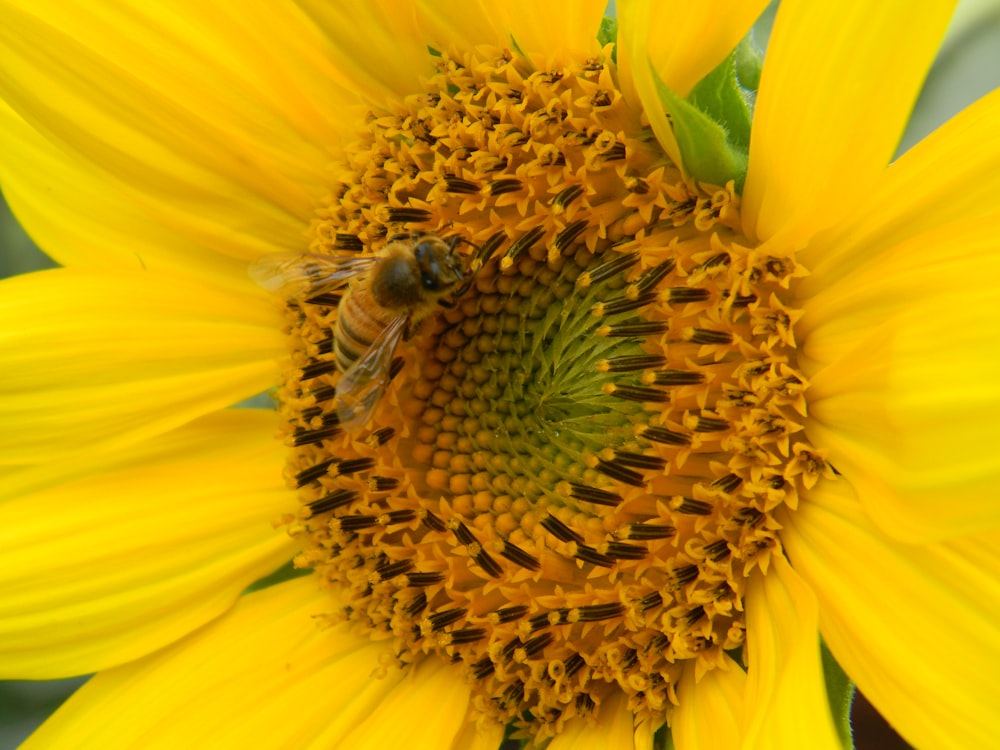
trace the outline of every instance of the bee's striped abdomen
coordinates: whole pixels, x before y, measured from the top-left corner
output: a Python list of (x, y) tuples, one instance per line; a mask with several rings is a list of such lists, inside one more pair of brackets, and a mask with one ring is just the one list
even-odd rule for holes
[(361, 278), (344, 296), (338, 307), (338, 315), (334, 331), (334, 354), (338, 370), (343, 373), (360, 357), (369, 349), (374, 341), (398, 313), (379, 306), (372, 297), (368, 278)]

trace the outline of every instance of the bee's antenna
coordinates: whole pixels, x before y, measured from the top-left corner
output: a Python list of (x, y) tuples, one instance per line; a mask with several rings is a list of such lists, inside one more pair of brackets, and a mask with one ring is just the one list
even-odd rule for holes
[(481, 250), (481, 246), (476, 244), (460, 235), (453, 235), (450, 239), (450, 249), (454, 250), (460, 243), (468, 245), (478, 251)]

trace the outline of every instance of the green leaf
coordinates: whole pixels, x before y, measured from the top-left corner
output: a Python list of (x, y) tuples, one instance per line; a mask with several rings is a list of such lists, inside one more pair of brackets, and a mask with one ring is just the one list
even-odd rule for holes
[(655, 81), (660, 100), (665, 108), (681, 153), (685, 170), (699, 180), (723, 187), (729, 180), (735, 180), (737, 192), (742, 189), (747, 167), (747, 153), (734, 145), (731, 141), (729, 132), (724, 125), (685, 100), (675, 95), (654, 72)]
[(610, 43), (615, 45), (612, 50), (611, 57), (613, 62), (617, 63), (617, 49), (618, 23), (617, 18), (606, 16), (602, 19), (597, 35), (597, 39), (602, 48)]
[(655, 732), (653, 746), (654, 750), (675, 750), (675, 747), (670, 730), (665, 723)]
[(735, 58), (735, 68), (736, 78), (740, 86), (756, 95), (763, 65), (762, 55), (753, 40), (753, 31), (743, 39), (734, 52)]
[[(748, 151), (750, 131), (756, 89), (748, 88), (741, 79), (740, 67), (749, 67), (748, 57), (752, 58), (752, 43), (746, 37), (725, 60), (695, 86), (687, 97), (687, 102), (716, 121), (725, 125), (732, 144)], [(755, 71), (754, 77), (759, 79), (759, 71)]]
[(289, 580), (308, 575), (312, 573), (312, 569), (307, 569), (295, 568), (291, 560), (281, 567), (264, 577), (251, 584), (244, 590), (243, 594), (247, 594), (279, 584)]
[(836, 661), (824, 642), (821, 641), (821, 654), (827, 694), (834, 723), (839, 737), (844, 748), (850, 750), (854, 748), (850, 718), (855, 689), (853, 684), (848, 676)]
[(659, 97), (671, 122), (686, 170), (699, 180), (721, 186), (733, 179), (737, 192), (741, 192), (746, 174), (752, 117), (761, 65), (760, 56), (749, 35), (710, 73), (695, 86), (686, 98), (678, 97), (653, 70)]

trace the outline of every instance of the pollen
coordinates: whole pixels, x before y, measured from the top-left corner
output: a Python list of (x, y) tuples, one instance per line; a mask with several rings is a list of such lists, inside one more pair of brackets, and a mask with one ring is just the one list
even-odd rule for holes
[(477, 711), (542, 737), (621, 690), (638, 716), (669, 715), (682, 671), (691, 661), (703, 673), (743, 646), (746, 575), (780, 549), (773, 513), (832, 470), (803, 433), (805, 377), (797, 370), (793, 326), (799, 312), (782, 300), (791, 278), (805, 272), (790, 257), (765, 254), (740, 234), (739, 200), (732, 187), (696, 184), (667, 159), (641, 116), (621, 98), (611, 57), (541, 71), (509, 51), (478, 48), (475, 54), (441, 54), (424, 90), (370, 113), (347, 158), (332, 169), (330, 198), (318, 211), (309, 253), (332, 256), (371, 256), (400, 234), (429, 233), (455, 245), (466, 267), (465, 281), (385, 356), (384, 389), (365, 424), (342, 426), (336, 409), (343, 390), (333, 351), (342, 294), (290, 301), (286, 315), (293, 352), (279, 396), (290, 454), (288, 481), (300, 494), (303, 509), (288, 526), (303, 548), (298, 563), (313, 569), (326, 585), (349, 593), (342, 615), (373, 637), (388, 640), (401, 663), (442, 657), (468, 677)]

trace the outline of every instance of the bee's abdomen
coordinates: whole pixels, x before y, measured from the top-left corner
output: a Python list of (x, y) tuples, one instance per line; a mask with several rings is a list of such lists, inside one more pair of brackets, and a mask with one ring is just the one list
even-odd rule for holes
[(334, 354), (338, 370), (344, 372), (365, 352), (369, 349), (376, 338), (387, 325), (393, 316), (373, 301), (367, 284), (362, 284), (346, 293), (338, 307), (338, 315), (334, 331)]

